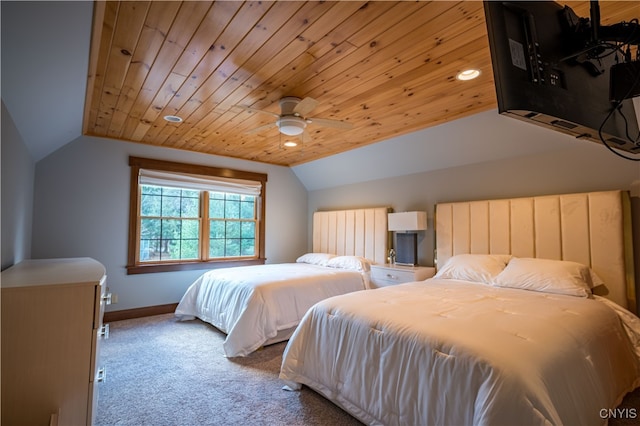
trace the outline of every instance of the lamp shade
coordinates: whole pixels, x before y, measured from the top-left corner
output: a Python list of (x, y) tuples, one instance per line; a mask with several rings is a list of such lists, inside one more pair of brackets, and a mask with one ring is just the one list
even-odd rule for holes
[(388, 215), (388, 231), (419, 231), (427, 229), (427, 216), (426, 212), (420, 211), (414, 211), (410, 212), (390, 213)]

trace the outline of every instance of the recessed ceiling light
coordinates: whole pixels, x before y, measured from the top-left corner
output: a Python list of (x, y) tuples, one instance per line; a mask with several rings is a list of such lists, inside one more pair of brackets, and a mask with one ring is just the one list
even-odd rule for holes
[(179, 123), (183, 121), (184, 120), (180, 117), (172, 115), (166, 115), (168, 116), (164, 116), (164, 120), (174, 123)]
[(297, 146), (297, 142), (293, 141), (285, 141), (283, 145), (286, 147), (293, 147)]
[(456, 77), (459, 80), (464, 81), (471, 80), (476, 78), (480, 75), (480, 71), (476, 69), (467, 69), (469, 70), (464, 70), (457, 74)]

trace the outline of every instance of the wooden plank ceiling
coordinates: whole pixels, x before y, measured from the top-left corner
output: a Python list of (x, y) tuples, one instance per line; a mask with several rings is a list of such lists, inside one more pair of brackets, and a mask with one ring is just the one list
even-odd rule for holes
[[(283, 165), (300, 164), (497, 107), (482, 2), (336, 1), (314, 2), (280, 1), (193, 1), (125, 1), (96, 3), (89, 77), (84, 122), (84, 134)], [(350, 130), (310, 123), (294, 148), (283, 147), (284, 138), (275, 125), (276, 117), (253, 109), (280, 113), (279, 99), (286, 96), (315, 99), (319, 104), (307, 115), (349, 123)], [(637, 2), (600, 2), (603, 25), (637, 17)], [(480, 78), (467, 82), (456, 81), (455, 74), (469, 67), (481, 70)], [(589, 17), (589, 2), (567, 2), (579, 16)], [(182, 123), (171, 123), (162, 118), (169, 115), (182, 117)]]

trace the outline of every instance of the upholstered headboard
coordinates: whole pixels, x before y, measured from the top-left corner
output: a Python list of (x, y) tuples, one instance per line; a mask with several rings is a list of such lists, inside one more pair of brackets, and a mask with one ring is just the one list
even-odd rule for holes
[(630, 213), (628, 193), (620, 191), (586, 193), (436, 204), (436, 265), (443, 265), (451, 256), (464, 253), (509, 254), (520, 257), (533, 257), (574, 261), (590, 266), (603, 280), (607, 288), (599, 293), (625, 307), (635, 307), (635, 299), (630, 222)]
[(388, 207), (376, 208), (315, 212), (313, 216), (313, 251), (343, 255), (357, 255), (382, 264), (386, 262), (389, 241), (387, 227), (387, 217)]

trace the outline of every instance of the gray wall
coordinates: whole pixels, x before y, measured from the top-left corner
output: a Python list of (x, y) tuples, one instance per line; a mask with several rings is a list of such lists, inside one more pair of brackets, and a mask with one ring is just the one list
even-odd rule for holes
[(2, 129), (1, 134), (1, 166), (2, 170), (1, 187), (1, 268), (4, 269), (31, 256), (32, 215), (33, 203), (35, 166), (30, 154), (17, 130), (13, 121), (2, 101), (1, 110)]
[(435, 236), (433, 229), (433, 215), (435, 203), (442, 202), (487, 199), (619, 189), (629, 190), (633, 182), (640, 180), (640, 163), (618, 158), (599, 145), (589, 142), (585, 142), (569, 149), (546, 152), (508, 159), (414, 174), (309, 192), (309, 215), (318, 210), (381, 206), (388, 206), (398, 211), (424, 210), (428, 212), (429, 229), (418, 235), (418, 262), (423, 265), (433, 265), (434, 259), (433, 255)]
[[(270, 263), (292, 261), (300, 254), (310, 249), (311, 213), (319, 209), (389, 206), (398, 211), (419, 209), (428, 211), (430, 229), (419, 236), (419, 258), (421, 265), (433, 264), (433, 209), (437, 202), (509, 197), (615, 189), (630, 189), (633, 181), (640, 181), (640, 164), (614, 157), (598, 145), (586, 142), (568, 149), (538, 153), (527, 156), (414, 174), (307, 192), (291, 169), (258, 163), (89, 137), (79, 138), (35, 164), (3, 106), (2, 115), (2, 269), (25, 258), (91, 256), (107, 266), (109, 288), (118, 295), (119, 303), (108, 308), (112, 311), (178, 302), (188, 285), (202, 272), (196, 271), (126, 276), (129, 188), (128, 155), (202, 164), (268, 173), (266, 255)], [(636, 218), (640, 198), (634, 201)]]
[(113, 294), (118, 294), (118, 304), (109, 306), (110, 311), (166, 304), (178, 302), (188, 286), (203, 271), (196, 271), (127, 275), (125, 270), (127, 255), (130, 168), (127, 161), (130, 155), (151, 158), (238, 169), (269, 174), (267, 185), (265, 250), (268, 263), (294, 261), (307, 247), (307, 192), (289, 168), (233, 159), (91, 137), (80, 137), (42, 160), (36, 163), (32, 258), (70, 257), (87, 256), (95, 258), (106, 266), (108, 286)]

